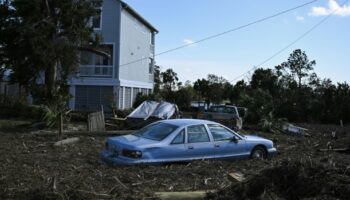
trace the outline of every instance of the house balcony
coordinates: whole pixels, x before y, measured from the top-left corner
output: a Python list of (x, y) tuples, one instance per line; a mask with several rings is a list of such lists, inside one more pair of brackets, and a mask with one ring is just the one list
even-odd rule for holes
[(111, 65), (81, 65), (79, 68), (79, 76), (84, 77), (99, 77), (108, 78), (112, 78), (113, 74), (113, 66)]

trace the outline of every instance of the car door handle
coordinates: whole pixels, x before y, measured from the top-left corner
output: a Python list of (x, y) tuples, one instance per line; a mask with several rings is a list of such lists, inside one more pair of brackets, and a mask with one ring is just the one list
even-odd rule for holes
[(216, 147), (220, 147), (220, 145), (218, 144), (213, 145)]
[(189, 146), (188, 149), (194, 149), (194, 147), (193, 146)]

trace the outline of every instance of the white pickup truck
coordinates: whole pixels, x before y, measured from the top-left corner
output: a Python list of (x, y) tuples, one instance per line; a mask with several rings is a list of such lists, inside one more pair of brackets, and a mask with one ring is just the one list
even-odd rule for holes
[(240, 130), (242, 128), (244, 115), (245, 117), (247, 110), (247, 109), (243, 107), (232, 106), (228, 105), (214, 105), (216, 106), (211, 106), (209, 110), (204, 112), (203, 115), (203, 119), (206, 119), (218, 122), (223, 124), (231, 128), (236, 130)]

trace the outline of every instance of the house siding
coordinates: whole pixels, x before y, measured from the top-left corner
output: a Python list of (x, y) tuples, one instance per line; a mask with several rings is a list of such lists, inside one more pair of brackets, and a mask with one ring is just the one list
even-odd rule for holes
[(121, 31), (120, 40), (121, 38), (120, 47), (120, 70), (119, 78), (128, 80), (145, 82), (147, 83), (151, 83), (150, 86), (153, 87), (153, 81), (154, 80), (150, 81), (149, 74), (149, 57), (153, 58), (153, 50), (151, 47), (151, 40), (152, 32), (144, 25), (140, 22), (133, 16), (125, 10), (121, 10)]

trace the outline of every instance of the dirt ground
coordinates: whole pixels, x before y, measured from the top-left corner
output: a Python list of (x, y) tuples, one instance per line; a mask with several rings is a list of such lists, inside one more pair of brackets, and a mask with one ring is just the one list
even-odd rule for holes
[[(350, 199), (350, 152), (317, 151), (321, 149), (350, 147), (350, 127), (340, 129), (336, 126), (330, 125), (302, 125), (310, 130), (311, 137), (297, 137), (280, 133), (276, 134), (257, 132), (253, 130), (245, 130), (244, 133), (251, 133), (275, 140), (279, 153), (276, 157), (266, 160), (245, 160), (232, 162), (212, 161), (198, 161), (186, 164), (177, 164), (154, 166), (108, 167), (100, 162), (99, 154), (104, 147), (106, 136), (79, 134), (74, 136), (81, 138), (78, 143), (61, 147), (53, 147), (53, 143), (57, 140), (57, 136), (49, 131), (39, 131), (28, 127), (25, 122), (17, 122), (0, 120), (0, 199), (157, 199), (154, 193), (161, 191), (195, 191), (199, 190), (216, 191), (208, 194), (207, 199)], [(246, 180), (240, 183), (231, 178), (228, 174), (232, 172), (239, 172), (245, 174)], [(336, 139), (331, 136), (332, 131), (337, 131)]]

